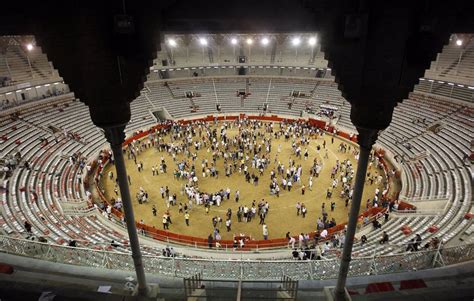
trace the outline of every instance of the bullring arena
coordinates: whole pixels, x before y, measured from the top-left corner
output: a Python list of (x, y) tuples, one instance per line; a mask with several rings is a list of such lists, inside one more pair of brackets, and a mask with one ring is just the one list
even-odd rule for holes
[[(332, 280), (337, 279), (346, 235), (360, 152), (358, 131), (350, 119), (351, 105), (342, 95), (319, 46), (302, 48), (296, 56), (284, 46), (278, 60), (269, 63), (266, 52), (255, 45), (245, 63), (236, 63), (232, 47), (222, 48), (217, 63), (211, 64), (202, 47), (213, 49), (216, 35), (194, 36), (187, 50), (179, 49), (185, 35), (165, 36), (139, 96), (131, 102), (131, 119), (125, 129), (126, 138), (119, 145), (124, 158), (136, 228), (146, 275), (162, 287), (163, 299), (187, 297), (219, 281), (268, 281), (283, 285), (286, 299), (296, 300), (297, 281)], [(92, 275), (84, 268), (94, 268), (99, 278), (112, 277), (113, 294), (119, 295), (126, 275), (135, 277), (132, 251), (114, 154), (102, 130), (94, 125), (87, 106), (78, 99), (39, 47), (24, 48), (23, 41), (34, 37), (11, 37), (3, 57), (9, 66), (0, 64), (0, 75), (5, 77), (0, 93), (2, 109), (0, 115), (2, 183), (1, 187), (0, 250), (3, 261), (20, 268), (12, 282), (36, 260), (59, 270), (79, 267), (78, 275)], [(474, 59), (458, 62), (456, 74), (450, 81), (442, 78), (461, 51), (454, 36), (410, 95), (395, 107), (391, 124), (381, 132), (370, 151), (357, 218), (349, 276), (376, 277), (361, 284), (350, 282), (353, 294), (367, 292), (372, 282), (392, 281), (397, 286), (405, 280), (390, 280), (390, 275), (416, 275), (431, 287), (429, 273), (458, 264), (473, 263), (472, 194)], [(261, 40), (264, 35), (238, 35), (239, 41)], [(297, 300), (308, 300), (314, 297), (309, 285)], [(462, 49), (473, 49), (474, 42), (468, 34)], [(186, 294), (167, 290), (167, 286), (186, 290)], [(305, 44), (314, 34), (298, 35)], [(172, 55), (173, 65), (162, 65)], [(133, 289), (137, 282), (133, 279), (127, 282)]]
[[(322, 207), (324, 202), (327, 215), (326, 225), (333, 219), (342, 223), (347, 221), (349, 193), (340, 196), (344, 191), (342, 178), (346, 177), (346, 169), (341, 173), (338, 169), (337, 175), (331, 176), (333, 166), (346, 164), (347, 160), (355, 165), (357, 153), (356, 144), (321, 131), (322, 136), (307, 129), (306, 136), (294, 135), (288, 128), (291, 124), (282, 126), (278, 123), (245, 120), (241, 121), (220, 122), (214, 125), (214, 121), (210, 122), (211, 126), (207, 128), (201, 124), (190, 123), (196, 134), (190, 144), (189, 156), (180, 150), (175, 157), (165, 150), (163, 145), (174, 143), (170, 140), (172, 134), (149, 135), (142, 140), (143, 149), (136, 157), (128, 156), (131, 145), (127, 149), (129, 175), (131, 179), (131, 189), (137, 197), (134, 202), (134, 207), (138, 217), (146, 224), (162, 230), (162, 215), (168, 211), (174, 222), (170, 227), (170, 231), (180, 234), (205, 238), (214, 232), (212, 218), (222, 218), (218, 228), (224, 240), (234, 240), (234, 236), (244, 236), (259, 240), (263, 239), (260, 215), (256, 212), (250, 222), (238, 222), (236, 216), (239, 207), (247, 207), (250, 211), (254, 200), (256, 209), (268, 202), (271, 209), (264, 221), (271, 232), (270, 238), (284, 238), (287, 232), (295, 234), (316, 232), (316, 219), (323, 220)], [(247, 131), (259, 140), (268, 139), (277, 133), (280, 137), (271, 141), (267, 146), (259, 141), (255, 143), (255, 150), (260, 144), (264, 149), (257, 156), (258, 160), (267, 158), (270, 162), (260, 169), (253, 152), (248, 149), (242, 155), (242, 159), (236, 154), (234, 159), (229, 158), (226, 169), (223, 154), (217, 154), (222, 147), (212, 150), (212, 141), (206, 140), (215, 129), (219, 134), (215, 137), (221, 140), (221, 129), (226, 130), (226, 137), (231, 141), (238, 135), (239, 131)], [(382, 163), (376, 169), (375, 154), (372, 166), (369, 170), (371, 174), (363, 199), (372, 201), (376, 188), (380, 197), (388, 187)], [(212, 202), (212, 195), (221, 191), (225, 193), (219, 205), (214, 201), (206, 214), (205, 201), (196, 201), (195, 196), (190, 205), (186, 186), (196, 186), (198, 192), (209, 194)], [(108, 178), (113, 168), (110, 166), (102, 171), (102, 185), (106, 193), (106, 199), (117, 199), (118, 195), (114, 194), (115, 178)], [(300, 164), (302, 170), (301, 179), (294, 181), (290, 192), (282, 183), (282, 179), (288, 180), (289, 160), (294, 160), (295, 175)], [(228, 208), (234, 213), (234, 219), (230, 218), (232, 231), (226, 231), (226, 224)], [(270, 189), (272, 171), (281, 192)], [(306, 207), (307, 213), (304, 218), (297, 211), (297, 202)], [(141, 187), (148, 194), (147, 200), (143, 202), (138, 200)], [(197, 185), (192, 182), (190, 171), (194, 163), (196, 171)], [(213, 156), (216, 156), (215, 170), (219, 173), (213, 177), (211, 172), (212, 168)], [(255, 181), (245, 177), (246, 170), (250, 174), (260, 178)], [(184, 215), (188, 211), (191, 226), (186, 226)], [(238, 151), (238, 145), (229, 146), (229, 154)], [(202, 171), (203, 160), (209, 162), (203, 178)], [(205, 145), (196, 150), (194, 143), (205, 141)], [(169, 192), (162, 197), (160, 189), (169, 187)], [(170, 196), (177, 195), (177, 200), (168, 205)], [(161, 161), (162, 157), (168, 167), (165, 174)], [(189, 135), (179, 128), (178, 132), (183, 138)], [(156, 207), (159, 214), (154, 217), (152, 207)], [(300, 143), (300, 139), (310, 139), (309, 143)], [(179, 164), (186, 164), (189, 168), (179, 168)], [(353, 172), (347, 169), (347, 176), (353, 176)], [(182, 142), (178, 139), (173, 139), (178, 146)], [(143, 168), (138, 171), (137, 164), (143, 164)], [(333, 189), (333, 177), (338, 182)], [(319, 173), (312, 176), (312, 168)], [(239, 201), (235, 202), (237, 190)], [(300, 156), (295, 155), (299, 147)], [(331, 209), (331, 203), (335, 203), (335, 208)], [(331, 195), (330, 199), (327, 195), (329, 189)], [(283, 166), (280, 173), (278, 165)], [(158, 142), (155, 137), (164, 140)], [(152, 174), (156, 169), (156, 177)], [(371, 202), (368, 208), (373, 208)], [(183, 207), (180, 213), (180, 203)]]

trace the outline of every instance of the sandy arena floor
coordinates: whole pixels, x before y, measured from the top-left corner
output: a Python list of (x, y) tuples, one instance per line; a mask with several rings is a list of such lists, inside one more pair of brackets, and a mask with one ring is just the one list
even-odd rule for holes
[[(349, 207), (345, 208), (345, 200), (339, 197), (341, 189), (340, 183), (333, 194), (332, 201), (336, 201), (336, 207), (334, 211), (330, 211), (330, 200), (326, 200), (326, 192), (331, 184), (330, 173), (337, 160), (350, 159), (356, 170), (356, 161), (352, 152), (342, 153), (338, 151), (338, 147), (341, 142), (348, 143), (347, 141), (336, 137), (332, 145), (330, 135), (326, 135), (310, 142), (308, 160), (299, 159), (294, 156), (291, 146), (291, 139), (286, 142), (283, 137), (278, 140), (272, 139), (271, 165), (264, 171), (264, 176), (260, 178), (258, 187), (246, 182), (243, 174), (235, 173), (229, 177), (225, 176), (222, 158), (217, 161), (217, 167), (220, 173), (218, 178), (204, 178), (200, 175), (201, 161), (205, 157), (212, 163), (212, 152), (208, 153), (206, 149), (201, 149), (198, 153), (196, 164), (199, 178), (199, 187), (201, 191), (214, 192), (229, 187), (231, 191), (231, 198), (222, 202), (220, 207), (212, 206), (207, 215), (203, 206), (194, 206), (190, 211), (190, 226), (186, 226), (183, 214), (178, 213), (178, 206), (171, 206), (170, 210), (172, 222), (170, 226), (170, 231), (204, 238), (213, 232), (212, 217), (219, 216), (225, 221), (225, 214), (228, 208), (232, 208), (232, 231), (227, 233), (224, 222), (220, 231), (223, 239), (231, 239), (233, 234), (238, 233), (249, 235), (256, 239), (263, 239), (262, 228), (257, 217), (248, 223), (238, 222), (236, 214), (238, 206), (248, 205), (250, 209), (253, 200), (259, 201), (263, 198), (270, 203), (270, 210), (265, 221), (269, 230), (269, 238), (275, 238), (284, 237), (288, 231), (293, 235), (303, 232), (316, 231), (316, 219), (321, 216), (321, 205), (324, 201), (330, 218), (335, 218), (337, 223), (346, 222)], [(162, 216), (166, 208), (166, 203), (160, 194), (160, 187), (168, 186), (171, 194), (176, 193), (178, 197), (178, 204), (188, 202), (187, 198), (182, 192), (182, 188), (188, 181), (175, 179), (172, 175), (176, 165), (167, 153), (150, 148), (145, 150), (137, 157), (137, 161), (142, 161), (144, 165), (144, 171), (138, 172), (133, 160), (126, 159), (127, 170), (131, 178), (131, 191), (135, 214), (137, 221), (143, 220), (146, 224), (162, 229)], [(269, 193), (270, 171), (278, 165), (273, 163), (279, 145), (281, 143), (281, 152), (277, 158), (287, 167), (289, 158), (296, 160), (296, 164), (301, 164), (303, 168), (302, 184), (306, 185), (306, 193), (302, 196), (300, 184), (295, 183), (291, 192), (281, 189), (279, 198)], [(102, 183), (108, 199), (115, 197), (114, 188), (115, 180), (109, 180), (107, 176), (110, 169), (115, 174), (115, 168), (109, 164), (103, 174)], [(308, 190), (309, 170), (315, 157), (319, 158), (324, 164), (319, 177), (313, 177), (313, 191)], [(152, 176), (151, 165), (158, 165), (161, 155), (165, 158), (169, 173)], [(377, 185), (366, 183), (362, 200), (361, 211), (365, 209), (366, 200), (373, 197)], [(139, 204), (135, 196), (138, 191), (141, 186), (149, 193), (149, 202), (145, 204)], [(299, 200), (306, 205), (308, 212), (305, 218), (296, 215), (296, 204)], [(233, 196), (236, 190), (240, 190), (240, 201), (236, 203)], [(234, 128), (227, 131), (229, 137), (233, 137), (239, 132)], [(326, 146), (328, 150), (328, 159), (324, 158), (326, 152), (322, 147), (323, 139), (326, 140)], [(384, 173), (372, 166), (369, 170), (372, 174)], [(155, 218), (152, 213), (152, 205), (156, 205), (158, 213)], [(321, 145), (321, 150), (317, 152), (316, 145)], [(179, 161), (185, 157), (180, 155), (176, 157)], [(250, 172), (259, 173), (249, 167)], [(168, 134), (165, 139), (169, 142), (170, 138)], [(383, 190), (381, 183), (378, 187)]]

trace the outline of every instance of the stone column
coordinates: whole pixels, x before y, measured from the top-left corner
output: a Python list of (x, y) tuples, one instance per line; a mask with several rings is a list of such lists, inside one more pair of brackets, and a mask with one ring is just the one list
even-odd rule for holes
[(125, 137), (124, 130), (126, 125), (118, 125), (120, 126), (104, 127), (106, 139), (110, 143), (114, 158), (119, 187), (123, 204), (123, 209), (125, 214), (125, 218), (133, 260), (137, 277), (138, 287), (138, 294), (141, 296), (146, 296), (148, 292), (140, 247), (131, 200), (126, 171), (122, 147)]
[(350, 210), (349, 217), (342, 255), (337, 283), (335, 290), (335, 300), (340, 301), (345, 300), (345, 286), (350, 264), (354, 238), (356, 230), (361, 201), (366, 175), (368, 161), (371, 149), (377, 138), (378, 134), (378, 130), (372, 129), (357, 128), (359, 133), (358, 139), (360, 147), (360, 151), (354, 186), (354, 190), (353, 194), (352, 203)]

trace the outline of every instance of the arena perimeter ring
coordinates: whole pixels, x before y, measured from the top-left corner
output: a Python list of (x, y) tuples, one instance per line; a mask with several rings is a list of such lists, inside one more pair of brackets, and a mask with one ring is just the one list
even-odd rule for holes
[[(137, 225), (143, 233), (158, 240), (196, 246), (208, 247), (207, 237), (214, 232), (213, 217), (222, 217), (222, 224), (218, 223), (216, 227), (219, 231), (222, 238), (219, 243), (226, 248), (232, 246), (234, 237), (246, 237), (245, 249), (286, 247), (288, 243), (286, 233), (296, 237), (301, 233), (309, 233), (312, 237), (316, 230), (316, 220), (322, 217), (322, 205), (324, 201), (329, 220), (335, 219), (337, 225), (327, 229), (330, 234), (344, 229), (349, 207), (344, 206), (346, 198), (339, 197), (342, 189), (340, 184), (334, 189), (331, 199), (327, 198), (327, 190), (332, 184), (331, 171), (337, 160), (341, 162), (346, 159), (351, 160), (354, 171), (357, 166), (354, 151), (357, 147), (357, 137), (351, 137), (342, 131), (333, 134), (333, 128), (326, 128), (324, 122), (309, 119), (308, 126), (327, 130), (320, 137), (312, 136), (308, 146), (301, 146), (301, 158), (296, 158), (292, 149), (292, 138), (286, 140), (284, 136), (277, 139), (272, 136), (270, 162), (261, 176), (259, 170), (251, 167), (251, 159), (246, 163), (249, 173), (259, 176), (258, 186), (246, 181), (243, 170), (240, 174), (238, 168), (229, 176), (225, 175), (223, 157), (216, 160), (217, 177), (202, 177), (201, 164), (203, 159), (208, 159), (210, 168), (213, 152), (204, 147), (197, 151), (197, 158), (195, 162), (199, 191), (211, 194), (230, 187), (230, 198), (222, 200), (220, 206), (211, 205), (207, 214), (203, 205), (196, 206), (195, 202), (190, 206), (184, 188), (189, 180), (174, 177), (177, 166), (183, 159), (192, 163), (191, 157), (187, 158), (183, 153), (176, 155), (176, 163), (170, 154), (152, 147), (144, 149), (136, 158), (137, 163), (143, 162), (143, 170), (139, 172), (135, 161), (125, 153), (126, 163), (131, 182), (131, 192)], [(388, 190), (387, 199), (396, 199), (397, 189), (390, 189), (392, 180), (387, 181), (387, 170), (391, 169), (383, 159), (383, 154), (378, 154), (380, 159), (380, 169), (372, 165), (368, 170), (375, 179), (380, 174), (384, 180), (371, 184), (367, 181), (362, 200), (361, 216), (372, 216), (381, 213), (385, 208), (367, 208), (366, 200), (373, 200), (375, 188), (379, 188), (380, 192)], [(115, 168), (104, 155), (102, 159), (105, 168), (98, 167), (96, 174), (96, 181), (99, 195), (103, 201), (112, 204), (120, 195), (114, 191), (115, 178), (109, 179), (110, 170), (115, 176)], [(265, 220), (269, 233), (269, 240), (263, 240), (263, 233), (258, 214), (249, 222), (238, 222), (236, 214), (239, 206), (246, 206), (250, 209), (254, 199), (257, 205), (261, 199), (269, 203), (270, 208)], [(221, 129), (225, 122), (230, 128), (226, 131), (230, 140), (238, 133), (235, 122), (241, 116), (209, 117), (179, 122), (184, 125), (191, 123), (197, 130), (192, 142), (199, 140), (196, 121), (205, 121), (216, 131), (219, 138)], [(289, 159), (295, 160), (295, 165), (302, 164), (301, 184), (295, 183), (290, 193), (282, 188), (281, 177), (278, 173), (275, 158), (276, 153), (280, 162), (287, 168)], [(171, 125), (158, 125), (147, 131), (142, 131), (127, 139), (124, 144), (124, 152), (133, 140), (147, 141), (163, 128), (169, 128)], [(249, 116), (248, 120), (257, 119), (263, 124), (273, 123), (273, 130), (278, 131), (282, 123), (292, 120), (275, 117)], [(315, 158), (323, 163), (319, 177), (313, 176), (313, 188), (309, 188), (310, 169)], [(275, 171), (280, 189), (280, 197), (270, 193), (270, 173), (273, 169)], [(160, 188), (169, 186), (169, 195), (176, 194), (177, 201), (175, 206), (167, 206), (167, 197), (162, 198)], [(167, 166), (167, 174), (160, 170), (159, 175), (152, 176), (152, 165), (158, 168), (162, 156)], [(148, 193), (148, 202), (140, 204), (136, 196), (141, 186)], [(180, 203), (189, 205), (189, 226), (185, 224), (184, 211), (180, 213), (178, 208)], [(172, 221), (167, 231), (163, 230), (162, 218), (167, 209)], [(308, 212), (305, 217), (296, 214), (296, 202), (304, 203)], [(229, 207), (232, 211), (231, 230), (227, 232), (226, 223), (226, 213)], [(349, 152), (339, 152), (338, 148), (341, 143), (351, 147)], [(122, 219), (121, 211), (113, 209), (111, 214)], [(239, 202), (234, 201), (236, 189), (240, 191)], [(170, 143), (170, 133), (163, 137), (165, 143)], [(308, 148), (308, 159), (304, 160), (304, 151)], [(335, 202), (334, 212), (331, 209), (331, 202)], [(153, 215), (153, 205), (157, 210), (157, 215)], [(195, 149), (193, 144), (189, 152), (194, 153)], [(302, 185), (305, 185), (305, 195), (302, 194)], [(262, 133), (266, 130), (263, 127), (257, 130)], [(206, 137), (205, 128), (201, 136)], [(264, 137), (268, 138), (270, 134), (266, 133)], [(261, 154), (265, 154), (264, 145)], [(231, 146), (230, 151), (237, 149)], [(323, 140), (327, 145), (323, 148)], [(280, 145), (281, 153), (277, 153)], [(340, 178), (339, 171), (336, 178)]]

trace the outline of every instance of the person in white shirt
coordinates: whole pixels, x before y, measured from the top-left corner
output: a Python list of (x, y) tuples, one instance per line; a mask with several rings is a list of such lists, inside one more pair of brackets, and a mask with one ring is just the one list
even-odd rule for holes
[(268, 240), (268, 235), (269, 233), (267, 225), (264, 223), (262, 227), (263, 234), (264, 240)]
[(291, 237), (289, 241), (289, 245), (290, 244), (292, 249), (296, 248), (295, 247), (296, 239), (293, 237)]
[(323, 237), (323, 239), (327, 238), (328, 232), (325, 228), (321, 233), (320, 235), (322, 239)]
[(302, 248), (304, 239), (303, 233), (301, 233), (298, 238), (299, 248)]
[(323, 252), (322, 255), (326, 256), (324, 255), (328, 255), (327, 254), (330, 250), (331, 249), (329, 243), (330, 242), (326, 242), (323, 248)]

